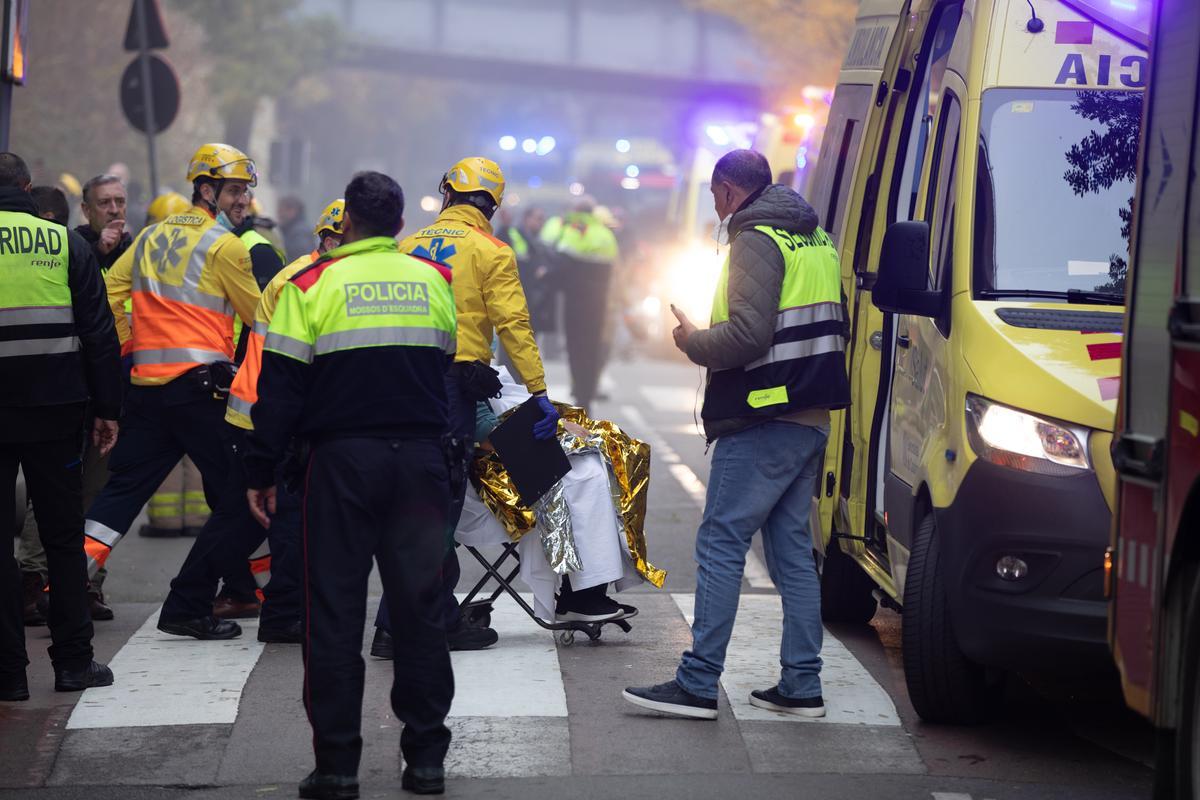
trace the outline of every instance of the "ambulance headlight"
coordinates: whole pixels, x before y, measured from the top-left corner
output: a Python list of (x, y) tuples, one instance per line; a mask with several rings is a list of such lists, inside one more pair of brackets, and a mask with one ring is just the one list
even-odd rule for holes
[(1069, 476), (1091, 468), (1087, 449), (1088, 429), (1045, 419), (969, 394), (966, 404), (967, 431), (970, 444), (980, 458), (1002, 466), (1046, 475)]

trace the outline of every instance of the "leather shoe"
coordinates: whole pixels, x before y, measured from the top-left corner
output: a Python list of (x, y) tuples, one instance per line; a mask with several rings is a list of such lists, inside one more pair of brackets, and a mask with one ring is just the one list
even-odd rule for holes
[(173, 635), (188, 636), (201, 640), (225, 640), (235, 638), (241, 635), (242, 629), (237, 623), (218, 619), (212, 616), (193, 619), (172, 621), (163, 619), (161, 615), (157, 626), (159, 630)]
[(114, 613), (110, 606), (106, 605), (102, 591), (89, 581), (87, 589), (91, 619), (97, 621), (107, 621), (114, 619)]
[(106, 666), (93, 660), (84, 668), (77, 670), (55, 669), (55, 691), (60, 692), (80, 691), (87, 688), (108, 686), (113, 684), (114, 678), (112, 671)]
[(258, 642), (275, 643), (298, 644), (303, 642), (303, 631), (301, 622), (297, 621), (289, 625), (281, 626), (260, 626), (257, 635)]
[(445, 631), (449, 651), (472, 651), (485, 649), (497, 643), (499, 637), (497, 632), (489, 627), (474, 627), (466, 624), (461, 620), (455, 628)]
[(443, 767), (430, 767), (406, 766), (402, 774), (401, 788), (412, 793), (424, 795), (443, 794), (445, 790), (445, 776)]
[(26, 675), (23, 673), (6, 678), (0, 678), (0, 701), (12, 702), (29, 700), (30, 696)]
[(394, 660), (394, 643), (390, 634), (383, 629), (377, 627), (372, 642), (370, 649), (370, 655), (376, 658), (387, 660)]
[(261, 611), (261, 603), (256, 600), (245, 602), (223, 595), (216, 598), (213, 602), (213, 616), (223, 620), (238, 619), (253, 619), (258, 617)]
[(322, 774), (314, 770), (299, 784), (299, 797), (311, 800), (356, 800), (359, 796), (359, 790), (357, 776)]
[(23, 617), (25, 626), (38, 626), (46, 624), (46, 616), (39, 604), (39, 599), (44, 593), (44, 585), (40, 575), (36, 572), (22, 572)]

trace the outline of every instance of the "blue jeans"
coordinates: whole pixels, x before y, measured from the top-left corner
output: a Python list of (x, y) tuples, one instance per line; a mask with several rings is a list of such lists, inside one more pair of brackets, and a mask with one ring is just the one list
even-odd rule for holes
[(697, 534), (696, 559), (698, 565), (692, 648), (684, 653), (675, 679), (682, 688), (698, 697), (715, 699), (737, 611), (746, 556), (755, 532), (761, 529), (768, 571), (782, 597), (784, 626), (780, 659), (782, 669), (778, 689), (785, 697), (800, 698), (820, 695), (821, 642), (820, 592), (810, 533), (810, 509), (828, 430), (786, 422), (774, 421), (718, 439), (714, 450), (703, 519)]

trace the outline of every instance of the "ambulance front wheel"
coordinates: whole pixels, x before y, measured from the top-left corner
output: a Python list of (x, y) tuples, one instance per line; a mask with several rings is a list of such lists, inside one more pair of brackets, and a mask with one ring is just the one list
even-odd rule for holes
[(945, 585), (944, 568), (935, 518), (931, 512), (923, 518), (916, 532), (905, 581), (902, 617), (902, 649), (905, 678), (911, 702), (918, 715), (926, 722), (957, 724), (972, 724), (984, 721), (993, 714), (1003, 691), (1004, 674), (989, 670), (969, 660), (960, 648), (953, 630)]

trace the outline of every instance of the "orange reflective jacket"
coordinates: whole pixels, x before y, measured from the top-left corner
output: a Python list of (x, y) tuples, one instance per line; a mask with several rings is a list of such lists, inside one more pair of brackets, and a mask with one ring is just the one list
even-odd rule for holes
[[(124, 352), (133, 354), (132, 383), (139, 385), (162, 385), (202, 364), (234, 360), (233, 323), (235, 313), (250, 325), (259, 296), (246, 246), (202, 208), (194, 207), (143, 230), (106, 275), (107, 291)], [(125, 302), (132, 294), (132, 322), (124, 314)]]
[(257, 382), (261, 370), (264, 339), (281, 291), (294, 275), (315, 261), (321, 254), (315, 250), (310, 254), (300, 257), (286, 266), (275, 275), (264, 289), (255, 312), (255, 321), (248, 338), (245, 356), (231, 387), (225, 418), (228, 423), (252, 431), (251, 410), (257, 399)]

